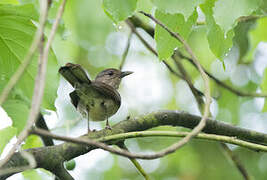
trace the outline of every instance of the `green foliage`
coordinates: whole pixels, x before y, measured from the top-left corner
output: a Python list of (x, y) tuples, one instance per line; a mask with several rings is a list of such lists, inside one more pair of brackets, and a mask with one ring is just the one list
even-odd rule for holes
[(27, 118), (28, 120), (29, 106), (26, 105), (25, 102), (24, 102), (20, 100), (12, 99), (13, 100), (9, 100), (4, 103), (3, 107), (7, 113), (11, 118), (13, 122), (13, 127), (17, 128), (17, 134), (19, 134), (24, 128), (26, 124)]
[(211, 51), (213, 52), (215, 56), (221, 60), (223, 60), (224, 56), (229, 52), (231, 47), (232, 47), (232, 39), (234, 35), (233, 29), (225, 33), (222, 29), (216, 22), (213, 16), (213, 9), (215, 1), (213, 0), (207, 0), (206, 3), (201, 5), (201, 8), (204, 13), (206, 18), (206, 22), (208, 31), (207, 33), (207, 37)]
[[(266, 69), (261, 84), (257, 84), (260, 80), (252, 76), (255, 70), (252, 65), (255, 59), (256, 48), (260, 42), (267, 42), (267, 35), (266, 0), (141, 0), (110, 0), (96, 1), (81, 0), (77, 1), (68, 1), (58, 30), (50, 52), (47, 71), (45, 93), (42, 104), (42, 108), (55, 110), (54, 106), (58, 84), (58, 60), (61, 65), (67, 62), (76, 62), (86, 68), (92, 77), (103, 68), (113, 67), (117, 68), (121, 61), (121, 55), (114, 55), (112, 51), (108, 50), (108, 40), (113, 34), (127, 36), (130, 30), (122, 21), (135, 14), (148, 26), (154, 27), (151, 20), (137, 12), (142, 10), (153, 15), (173, 31), (180, 34), (187, 41), (203, 67), (223, 82), (234, 88), (243, 92), (254, 92), (259, 89), (267, 94), (267, 76)], [(28, 51), (38, 26), (39, 10), (39, 0), (0, 0), (0, 93), (20, 65)], [(159, 164), (155, 171), (148, 173), (153, 179), (241, 179), (241, 175), (233, 164), (225, 157), (216, 143), (193, 140), (180, 150), (159, 160)], [(8, 99), (2, 106), (12, 120), (12, 126), (0, 130), (0, 154), (13, 136), (18, 134), (25, 126), (31, 102), (35, 78), (37, 73), (39, 52), (36, 52), (29, 67), (11, 93)], [(248, 101), (252, 102), (255, 98), (240, 97), (221, 87), (211, 80), (212, 96), (216, 99), (218, 110), (215, 119), (236, 125), (242, 125), (242, 113), (243, 104)], [(98, 175), (100, 179), (142, 179), (128, 159), (115, 156), (111, 169), (93, 168), (89, 169), (87, 173), (93, 178)], [(190, 55), (182, 48), (182, 44), (159, 25), (155, 25), (154, 39), (160, 60), (165, 59), (177, 71), (175, 64), (170, 58), (175, 48), (186, 55)], [(257, 179), (265, 179), (267, 166), (261, 154), (238, 148), (233, 151), (238, 154), (248, 171)], [(158, 151), (176, 142), (177, 138), (150, 137), (127, 141), (127, 145), (135, 152), (142, 151)], [(133, 35), (131, 45), (126, 61), (127, 65), (135, 62), (136, 58), (142, 59), (142, 68), (149, 68), (145, 62), (154, 58)], [(248, 84), (236, 87), (231, 80), (232, 72), (239, 63), (248, 63)], [(58, 100), (57, 104), (59, 119), (80, 121), (78, 115), (73, 113), (74, 109), (70, 104), (63, 103)], [(198, 71), (187, 61), (183, 59), (182, 63), (196, 87), (204, 91), (202, 82)], [(58, 8), (61, 1), (53, 1), (49, 11), (45, 34), (48, 36)], [(41, 139), (37, 136), (29, 136), (21, 148), (25, 149), (43, 146)], [(173, 109), (183, 110), (177, 100), (176, 92), (167, 104), (159, 104), (156, 108), (165, 107)], [(24, 179), (42, 179), (41, 175), (35, 170), (23, 172)], [(79, 167), (78, 161), (71, 160), (64, 165), (75, 173)], [(181, 79), (171, 75), (173, 89), (181, 91), (177, 85)], [(215, 66), (217, 59), (230, 61), (222, 73), (220, 63)], [(118, 41), (112, 41), (111, 46), (120, 45), (122, 49), (125, 45), (120, 38)], [(157, 127), (156, 130), (185, 130), (181, 128)], [(239, 49), (237, 55), (229, 50), (234, 46)], [(142, 33), (141, 35), (152, 44), (152, 38), (147, 38), (148, 34)], [(125, 160), (132, 169), (121, 164), (121, 159)], [(261, 116), (265, 116), (249, 107), (251, 112)], [(142, 92), (147, 93), (146, 89), (139, 88), (137, 93)], [(265, 102), (263, 112), (267, 112), (267, 103)], [(219, 76), (224, 72), (227, 76)], [(127, 103), (128, 97), (122, 101)], [(67, 132), (72, 133), (71, 127)], [(142, 75), (139, 71), (136, 76)], [(61, 91), (57, 91), (60, 96)], [(58, 124), (66, 123), (62, 121)], [(131, 114), (134, 112), (125, 112)]]
[(262, 0), (252, 0), (254, 1), (248, 0), (219, 0), (215, 2), (215, 3), (213, 11), (214, 13), (214, 18), (217, 24), (221, 27), (224, 32), (227, 32), (235, 26), (239, 17), (251, 15), (255, 10), (259, 7)]
[(256, 47), (258, 46), (259, 42), (267, 42), (267, 30), (266, 32), (267, 26), (267, 17), (265, 17), (257, 20), (257, 24), (254, 30), (253, 28), (249, 33), (249, 37), (251, 44), (251, 48), (249, 52), (245, 58), (249, 62), (253, 60), (253, 56), (255, 52)]
[(201, 4), (204, 3), (204, 0), (192, 0), (188, 1), (178, 0), (167, 0), (169, 1), (163, 0), (151, 0), (154, 5), (163, 12), (174, 14), (178, 13), (183, 14), (186, 20), (192, 15), (195, 10), (196, 7)]
[(18, 0), (1, 0), (0, 3), (1, 4), (19, 4)]
[(43, 145), (43, 144), (39, 136), (35, 135), (31, 135), (27, 137), (25, 144), (23, 144), (22, 148), (25, 149), (33, 148), (42, 147)]
[(238, 124), (239, 122), (239, 115), (240, 114), (236, 113), (239, 109), (241, 104), (241, 101), (239, 97), (237, 96), (233, 96), (232, 93), (227, 90), (223, 89), (220, 88), (220, 93), (221, 91), (220, 97), (218, 101), (219, 109), (218, 116), (215, 118), (218, 120), (233, 124)]
[(0, 154), (1, 156), (1, 152), (2, 153), (5, 146), (16, 133), (16, 128), (11, 127), (7, 127), (5, 128), (0, 130)]
[[(181, 14), (172, 14), (164, 13), (159, 10), (156, 10), (155, 15), (156, 18), (158, 19), (169, 28), (173, 31), (179, 33), (185, 40), (188, 37), (191, 31), (192, 25), (196, 22), (197, 18), (197, 14), (196, 10), (194, 11), (187, 21), (185, 20), (183, 15)], [(173, 37), (165, 30), (160, 26), (156, 24), (155, 33), (155, 39), (157, 43), (157, 48), (159, 59), (168, 59), (173, 53), (174, 49), (181, 46), (182, 45), (178, 40)]]
[(135, 11), (136, 7), (137, 0), (103, 0), (103, 7), (108, 16), (116, 23), (117, 23), (124, 20), (128, 17), (132, 15), (133, 15), (134, 11)]
[(239, 22), (235, 28), (234, 29), (235, 35), (233, 39), (234, 43), (239, 47), (239, 59), (242, 60), (242, 58), (246, 55), (250, 48), (250, 42), (248, 36), (248, 34), (251, 29), (255, 25), (255, 21), (249, 21), (247, 22)]
[(40, 175), (37, 171), (38, 170), (32, 169), (34, 170), (29, 170), (25, 171), (22, 173), (25, 179), (29, 180), (33, 180), (42, 179)]
[[(19, 6), (9, 5), (0, 5), (0, 45), (1, 49), (0, 60), (0, 69), (1, 75), (0, 88), (0, 92), (1, 92), (11, 77), (17, 69), (22, 62), (29, 48), (35, 33), (36, 29), (35, 24), (34, 26), (33, 21), (38, 21), (38, 15), (36, 10), (32, 4), (27, 4)], [(57, 66), (57, 61), (55, 56), (52, 51), (49, 55), (48, 68), (44, 98), (43, 104), (43, 108), (54, 109), (54, 101), (56, 97), (56, 92), (58, 83)], [(18, 91), (22, 92), (26, 99), (31, 99), (33, 91), (34, 82), (37, 71), (37, 60), (39, 56), (35, 55), (30, 65), (15, 88)], [(16, 91), (14, 91), (13, 95), (15, 97)], [(51, 81), (52, 78), (55, 81)]]

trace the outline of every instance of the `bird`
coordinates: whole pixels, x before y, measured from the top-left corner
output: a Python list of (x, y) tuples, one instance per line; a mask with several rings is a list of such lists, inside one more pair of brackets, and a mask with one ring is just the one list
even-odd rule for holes
[(87, 124), (88, 133), (91, 132), (89, 125), (89, 120), (96, 121), (102, 121), (106, 120), (106, 129), (111, 129), (109, 123), (108, 118), (115, 114), (121, 106), (121, 96), (117, 90), (119, 87), (122, 78), (129, 75), (133, 73), (132, 71), (122, 71), (118, 69), (113, 68), (109, 68), (104, 70), (97, 74), (95, 80), (90, 80), (85, 70), (78, 64), (68, 63), (64, 66), (60, 67), (59, 72), (72, 86), (75, 89), (69, 95), (73, 105), (83, 116), (87, 116), (88, 123)]

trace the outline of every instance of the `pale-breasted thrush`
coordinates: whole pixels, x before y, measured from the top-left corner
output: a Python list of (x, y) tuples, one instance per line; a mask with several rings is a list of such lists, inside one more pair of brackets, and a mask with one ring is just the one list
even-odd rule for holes
[(93, 121), (101, 121), (106, 120), (106, 128), (110, 128), (108, 118), (115, 114), (118, 110), (121, 104), (121, 99), (120, 95), (117, 90), (120, 84), (122, 78), (133, 73), (134, 72), (128, 71), (123, 72), (117, 69), (112, 68), (106, 69), (99, 73), (96, 77), (94, 81), (90, 80), (85, 70), (78, 64), (67, 63), (67, 64), (59, 69), (59, 73), (73, 86), (75, 90), (69, 94), (72, 102), (72, 103), (79, 112), (83, 115), (87, 115), (88, 119), (88, 132), (90, 132), (89, 123), (89, 119)]

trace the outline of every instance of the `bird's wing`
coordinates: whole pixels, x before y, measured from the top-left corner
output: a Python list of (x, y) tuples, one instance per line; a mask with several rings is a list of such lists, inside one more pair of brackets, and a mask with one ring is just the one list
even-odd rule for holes
[(59, 70), (59, 72), (74, 88), (75, 83), (86, 83), (90, 84), (91, 82), (87, 75), (87, 74), (83, 68), (78, 64), (67, 63), (64, 67), (63, 65)]
[(92, 81), (91, 84), (82, 84), (77, 87), (76, 86), (76, 91), (81, 100), (83, 98), (84, 98), (83, 101), (86, 98), (90, 103), (91, 99), (93, 99), (98, 98), (96, 99), (101, 99), (105, 98), (114, 100), (120, 107), (121, 103), (121, 99), (120, 95), (116, 89), (106, 84), (105, 83)]
[(77, 108), (78, 104), (80, 100), (80, 98), (77, 93), (75, 89), (74, 91), (69, 94), (69, 95), (71, 99), (71, 101), (75, 108)]

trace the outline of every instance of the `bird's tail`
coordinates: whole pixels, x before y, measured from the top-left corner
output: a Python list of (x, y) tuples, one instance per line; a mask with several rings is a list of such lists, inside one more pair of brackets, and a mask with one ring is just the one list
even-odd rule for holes
[(91, 83), (90, 79), (89, 79), (87, 74), (83, 68), (78, 64), (67, 63), (64, 67), (63, 65), (59, 70), (59, 72), (74, 88), (75, 83), (86, 83), (90, 84)]

